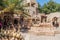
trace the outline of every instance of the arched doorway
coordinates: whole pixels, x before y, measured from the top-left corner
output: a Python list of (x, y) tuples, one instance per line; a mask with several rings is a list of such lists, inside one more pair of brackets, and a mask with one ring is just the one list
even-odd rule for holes
[(42, 15), (41, 18), (41, 23), (47, 22), (47, 16), (46, 15)]
[(59, 27), (58, 18), (59, 17), (54, 17), (52, 20), (52, 25), (55, 27)]

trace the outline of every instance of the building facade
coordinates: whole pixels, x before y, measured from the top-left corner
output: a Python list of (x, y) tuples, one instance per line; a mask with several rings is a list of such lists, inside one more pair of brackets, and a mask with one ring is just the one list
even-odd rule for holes
[(26, 12), (30, 14), (32, 16), (37, 14), (36, 10), (37, 11), (36, 9), (38, 8), (38, 4), (37, 4), (36, 0), (24, 0), (23, 3), (25, 5), (24, 10), (25, 8), (24, 12)]

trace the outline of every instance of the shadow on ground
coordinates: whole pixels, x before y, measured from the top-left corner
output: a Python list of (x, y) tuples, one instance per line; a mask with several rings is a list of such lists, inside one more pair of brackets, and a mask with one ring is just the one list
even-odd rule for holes
[(19, 30), (23, 33), (28, 33), (28, 30), (30, 29), (26, 28), (22, 28)]

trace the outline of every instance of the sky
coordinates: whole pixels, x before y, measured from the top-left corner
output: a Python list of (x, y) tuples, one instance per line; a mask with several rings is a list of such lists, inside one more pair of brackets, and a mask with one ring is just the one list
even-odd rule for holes
[[(49, 0), (36, 0), (41, 6), (45, 5), (43, 4), (49, 2)], [(60, 4), (60, 0), (52, 0), (55, 2)]]

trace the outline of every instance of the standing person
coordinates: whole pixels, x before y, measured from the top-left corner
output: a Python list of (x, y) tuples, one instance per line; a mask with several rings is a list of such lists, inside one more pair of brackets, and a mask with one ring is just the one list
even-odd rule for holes
[(8, 16), (7, 21), (7, 27), (9, 30), (12, 25), (12, 24), (10, 16)]
[(20, 24), (22, 28), (24, 23), (24, 18), (21, 14), (20, 19)]
[(18, 21), (15, 17), (14, 22), (14, 26), (16, 29), (17, 31), (18, 29), (17, 30), (18, 25)]
[(52, 24), (53, 22), (53, 26), (57, 28), (58, 26), (59, 28), (59, 25), (57, 21), (53, 21)]
[(8, 17), (4, 16), (3, 28), (4, 29), (8, 28), (7, 27), (7, 18)]
[(54, 19), (52, 23), (54, 27), (57, 27), (55, 28), (59, 27), (59, 23), (56, 21), (58, 20), (55, 16)]
[(2, 18), (0, 16), (0, 30), (1, 32), (2, 24)]

